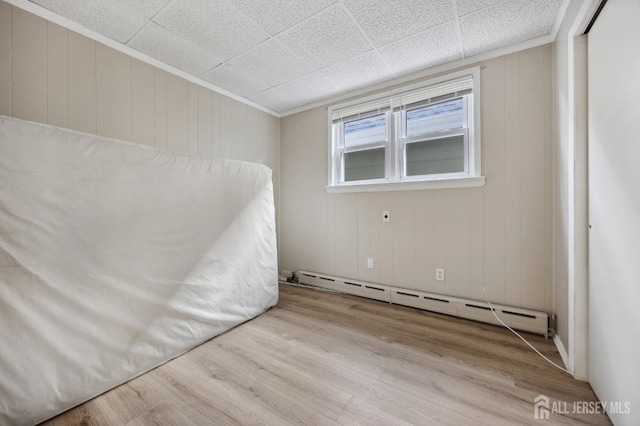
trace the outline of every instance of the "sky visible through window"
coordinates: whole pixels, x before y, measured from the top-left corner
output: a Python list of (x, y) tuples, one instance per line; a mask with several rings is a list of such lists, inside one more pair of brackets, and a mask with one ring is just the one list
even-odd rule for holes
[(344, 129), (345, 135), (352, 134), (358, 132), (375, 129), (382, 128), (385, 126), (385, 115), (383, 114), (373, 116), (369, 117), (352, 121), (345, 123)]
[(407, 121), (410, 122), (414, 120), (420, 120), (428, 118), (433, 118), (445, 116), (461, 116), (463, 112), (463, 102), (461, 97), (453, 100), (428, 105), (413, 109), (407, 110)]
[[(463, 98), (457, 98), (435, 104), (431, 104), (416, 108), (407, 110), (407, 125), (410, 126), (414, 122), (425, 120), (429, 121), (436, 120), (441, 123), (447, 123), (454, 128), (461, 127), (462, 123), (463, 109)], [(386, 124), (385, 118), (385, 114), (381, 113), (373, 116), (346, 122), (344, 128), (345, 135), (355, 134), (354, 133), (383, 128)], [(440, 128), (433, 131), (447, 130)]]

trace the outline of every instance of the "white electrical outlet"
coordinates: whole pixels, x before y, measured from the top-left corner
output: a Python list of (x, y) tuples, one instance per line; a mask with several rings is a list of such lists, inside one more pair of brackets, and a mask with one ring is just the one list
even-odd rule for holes
[(436, 277), (435, 277), (437, 281), (445, 281), (445, 270), (441, 268), (437, 268), (436, 271)]
[(374, 263), (373, 258), (367, 258), (367, 268), (372, 269), (374, 268)]
[(390, 222), (390, 215), (389, 211), (383, 211), (382, 214), (382, 221), (385, 222)]

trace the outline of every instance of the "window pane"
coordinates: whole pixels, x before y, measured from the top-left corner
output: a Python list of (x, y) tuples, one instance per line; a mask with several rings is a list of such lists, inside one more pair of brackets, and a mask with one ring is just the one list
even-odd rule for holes
[(380, 142), (386, 139), (386, 114), (381, 114), (347, 122), (344, 125), (344, 134), (345, 146), (347, 148), (370, 143)]
[(343, 154), (344, 164), (344, 182), (371, 179), (381, 178), (385, 178), (385, 147), (347, 153)]
[(464, 107), (463, 98), (459, 98), (424, 106), (408, 110), (406, 114), (407, 120), (407, 137), (428, 133), (460, 128), (464, 126)]
[(406, 144), (406, 176), (412, 176), (447, 173), (464, 172), (464, 135), (456, 135), (448, 137)]

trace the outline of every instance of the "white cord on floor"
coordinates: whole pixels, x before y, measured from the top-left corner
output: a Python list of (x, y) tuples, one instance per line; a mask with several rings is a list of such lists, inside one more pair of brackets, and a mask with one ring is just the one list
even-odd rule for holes
[[(502, 321), (497, 315), (493, 307), (487, 299), (486, 301), (491, 311), (497, 320), (505, 327), (512, 332), (517, 336), (533, 350), (540, 356), (545, 360), (557, 368), (567, 373), (572, 375), (572, 372), (559, 365), (552, 361), (544, 355), (532, 345), (518, 333), (509, 326)], [(483, 294), (486, 300), (485, 288), (483, 286)]]

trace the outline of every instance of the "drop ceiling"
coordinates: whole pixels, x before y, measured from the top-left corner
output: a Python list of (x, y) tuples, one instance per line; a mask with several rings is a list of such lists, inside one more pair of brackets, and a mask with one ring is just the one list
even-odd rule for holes
[(562, 0), (212, 0), (30, 0), (36, 4), (106, 37), (279, 114), (385, 82), (392, 82), (439, 65), (460, 61), (481, 54), (551, 34), (562, 8)]

